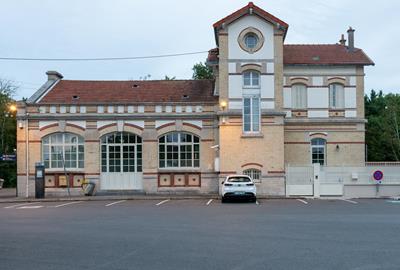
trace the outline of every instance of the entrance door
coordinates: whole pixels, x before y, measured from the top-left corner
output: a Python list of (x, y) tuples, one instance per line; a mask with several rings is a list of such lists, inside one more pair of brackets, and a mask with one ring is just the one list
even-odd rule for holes
[(134, 134), (123, 132), (115, 132), (117, 133), (108, 134), (102, 137), (101, 142), (101, 190), (143, 190), (142, 175), (142, 141), (140, 137)]

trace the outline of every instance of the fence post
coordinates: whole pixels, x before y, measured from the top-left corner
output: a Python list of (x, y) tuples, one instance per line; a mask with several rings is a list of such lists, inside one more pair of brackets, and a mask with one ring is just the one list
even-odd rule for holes
[(320, 198), (320, 165), (319, 163), (315, 163), (314, 165), (313, 163), (313, 188), (314, 198)]

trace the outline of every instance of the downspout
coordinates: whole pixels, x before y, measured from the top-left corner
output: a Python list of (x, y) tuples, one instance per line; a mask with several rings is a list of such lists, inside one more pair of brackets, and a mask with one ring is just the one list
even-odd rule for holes
[(25, 141), (26, 147), (26, 196), (28, 199), (29, 195), (29, 137), (28, 139), (29, 133), (29, 121), (27, 116), (25, 123), (26, 123), (25, 133), (25, 137), (26, 143)]

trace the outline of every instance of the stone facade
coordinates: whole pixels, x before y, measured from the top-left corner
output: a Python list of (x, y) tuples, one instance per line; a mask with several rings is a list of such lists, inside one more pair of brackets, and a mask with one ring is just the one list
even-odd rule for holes
[[(27, 102), (18, 102), (18, 196), (34, 196), (35, 162), (46, 162), (46, 193), (66, 194), (68, 184), (73, 194), (79, 194), (83, 179), (96, 183), (97, 192), (125, 191), (152, 194), (217, 194), (224, 178), (231, 174), (251, 174), (255, 179), (259, 196), (285, 196), (285, 169), (287, 165), (311, 165), (314, 161), (330, 166), (363, 165), (365, 159), (364, 66), (374, 64), (360, 49), (349, 49), (344, 45), (288, 45), (284, 43), (288, 28), (287, 24), (251, 3), (213, 25), (218, 48), (211, 50), (206, 63), (214, 69), (215, 80), (185, 81), (126, 81), (122, 82), (64, 80), (59, 72), (47, 72), (48, 80)], [(318, 138), (320, 146), (316, 151), (311, 145)], [(297, 84), (305, 88), (305, 92), (296, 92)], [(317, 161), (312, 153), (320, 153)], [(332, 90), (332, 84), (339, 89)]]

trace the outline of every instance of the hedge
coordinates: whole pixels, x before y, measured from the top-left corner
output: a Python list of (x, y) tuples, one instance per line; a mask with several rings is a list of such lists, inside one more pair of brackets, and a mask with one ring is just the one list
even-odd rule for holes
[(3, 187), (6, 188), (15, 188), (17, 184), (17, 167), (16, 162), (12, 161), (0, 161), (0, 178), (4, 179), (5, 181)]

